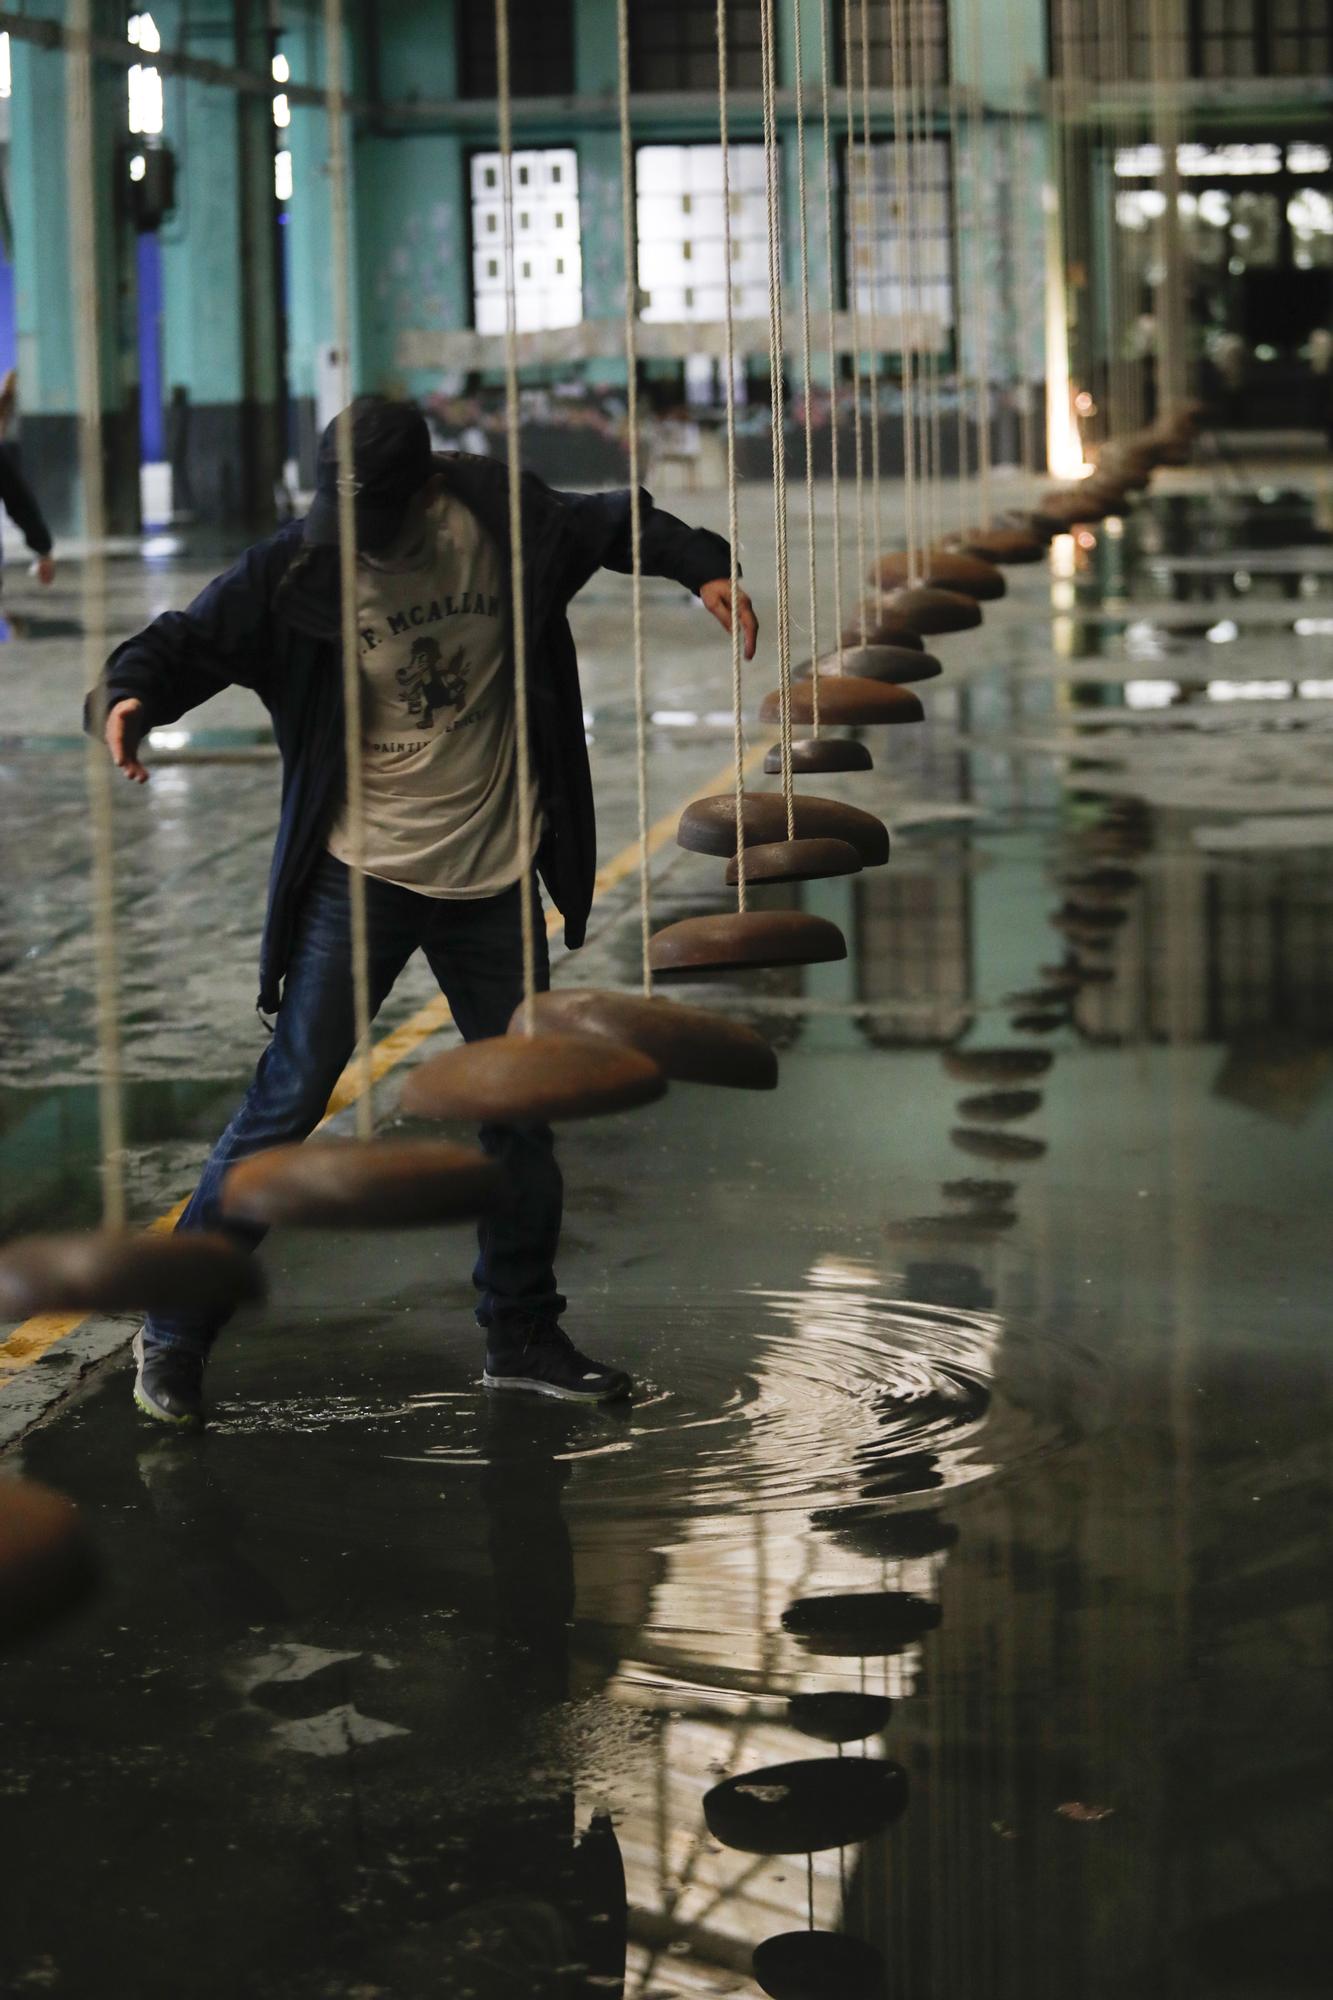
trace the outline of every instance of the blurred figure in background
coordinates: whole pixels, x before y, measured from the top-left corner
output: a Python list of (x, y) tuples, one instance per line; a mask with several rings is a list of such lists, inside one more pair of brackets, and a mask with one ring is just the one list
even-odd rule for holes
[(37, 500), (20, 469), (11, 448), (3, 442), (12, 421), (17, 401), (17, 376), (11, 369), (0, 382), (0, 504), (23, 533), (28, 546), (36, 558), (34, 569), (42, 585), (51, 585), (55, 575), (52, 538)]

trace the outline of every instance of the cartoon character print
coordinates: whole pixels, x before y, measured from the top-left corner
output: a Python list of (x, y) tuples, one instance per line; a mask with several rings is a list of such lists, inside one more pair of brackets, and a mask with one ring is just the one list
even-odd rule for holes
[(429, 732), (434, 726), (437, 713), (446, 708), (460, 713), (465, 706), (467, 666), (463, 649), (456, 651), (446, 665), (439, 644), (433, 637), (419, 636), (413, 641), (408, 664), (398, 669), (396, 677), (409, 711), (418, 729)]

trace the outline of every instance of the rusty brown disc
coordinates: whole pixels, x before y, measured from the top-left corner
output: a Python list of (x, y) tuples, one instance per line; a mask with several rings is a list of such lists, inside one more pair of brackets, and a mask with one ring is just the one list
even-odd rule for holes
[[(932, 654), (894, 645), (872, 645), (865, 647), (847, 647), (820, 657), (816, 664), (820, 675), (876, 680), (901, 685), (939, 677), (943, 670), (941, 662)], [(809, 679), (810, 666), (807, 662), (797, 678)]]
[(1108, 503), (1093, 490), (1081, 486), (1077, 489), (1052, 489), (1041, 496), (1039, 507), (1042, 515), (1067, 527), (1099, 521), (1111, 510)]
[[(854, 806), (802, 793), (795, 798), (795, 832), (797, 838), (829, 838), (849, 841), (860, 855), (863, 866), (881, 866), (889, 860), (889, 834), (882, 821)], [(736, 803), (733, 793), (696, 799), (683, 811), (677, 833), (678, 844), (688, 850), (726, 857), (734, 855), (736, 844)], [(742, 833), (746, 846), (786, 840), (788, 833), (786, 807), (781, 792), (743, 794)]]
[[(792, 746), (792, 770), (795, 775), (841, 772), (863, 771), (873, 769), (873, 759), (868, 748), (859, 741), (841, 737), (833, 738), (820, 737), (796, 740)], [(775, 745), (766, 752), (763, 769), (767, 775), (780, 775), (783, 768), (781, 745)]]
[[(866, 610), (865, 644), (871, 646), (890, 646), (924, 651), (924, 641), (910, 619), (884, 609), (882, 602), (878, 597)], [(860, 617), (853, 617), (842, 630), (839, 643), (843, 648), (860, 647), (863, 643)]]
[(958, 1102), (958, 1111), (967, 1120), (982, 1123), (1007, 1123), (1030, 1115), (1041, 1107), (1043, 1093), (1033, 1090), (997, 1089), (965, 1097)]
[(425, 1140), (367, 1141), (335, 1138), (275, 1147), (240, 1162), (229, 1171), (223, 1185), (222, 1208), (228, 1216), (258, 1224), (304, 1227), (371, 1228), (405, 1227), (476, 1218), (493, 1208), (501, 1189), (500, 1169), (481, 1152), (466, 1147)]
[(6, 1644), (42, 1629), (79, 1604), (94, 1589), (99, 1571), (94, 1547), (78, 1509), (66, 1497), (34, 1482), (4, 1477), (0, 1482), (0, 1644)]
[(976, 599), (959, 592), (923, 586), (910, 586), (893, 592), (886, 600), (886, 610), (908, 620), (919, 634), (939, 634), (969, 629), (982, 624), (982, 614)]
[(1000, 565), (1022, 565), (1041, 561), (1045, 547), (1041, 541), (1017, 528), (990, 528), (978, 527), (965, 529), (958, 538), (960, 549)]
[[(846, 841), (826, 838), (799, 838), (795, 840), (756, 844), (745, 848), (745, 870), (747, 882), (789, 882), (825, 879), (861, 872), (862, 862), (857, 850)], [(739, 882), (739, 869), (734, 855), (728, 866), (726, 879), (732, 886)]]
[(656, 1063), (636, 1049), (611, 1043), (603, 1037), (547, 1033), (530, 1035), (510, 1034), (476, 1040), (448, 1050), (424, 1062), (408, 1076), (402, 1095), (403, 1108), (414, 1116), (519, 1125), (590, 1117), (649, 1104), (664, 1094), (667, 1080)]
[(1051, 1050), (1040, 1048), (1008, 1047), (988, 1048), (975, 1047), (964, 1049), (951, 1049), (944, 1052), (943, 1060), (946, 1071), (957, 1079), (970, 1082), (1003, 1083), (1030, 1079), (1046, 1073), (1052, 1065), (1053, 1057)]
[(252, 1258), (223, 1235), (207, 1232), (107, 1231), (32, 1236), (14, 1241), (0, 1252), (0, 1317), (21, 1318), (40, 1312), (191, 1314), (204, 1317), (230, 1313), (237, 1305), (263, 1297), (264, 1277)]
[(976, 1157), (1015, 1163), (1032, 1161), (1044, 1156), (1047, 1150), (1047, 1141), (1007, 1131), (978, 1128), (959, 1127), (951, 1130), (950, 1140), (960, 1150)]
[(959, 591), (980, 601), (997, 600), (1006, 594), (1007, 586), (1002, 573), (993, 563), (961, 549), (936, 546), (919, 553), (915, 561), (905, 552), (895, 552), (881, 558), (871, 578), (888, 591), (915, 582), (928, 587)]
[[(849, 676), (845, 673), (820, 677), (819, 697), (820, 719), (832, 726), (861, 726), (912, 723), (925, 719), (921, 700), (909, 690), (891, 682)], [(790, 710), (793, 723), (809, 726), (814, 716), (814, 691), (810, 680), (792, 682), (790, 693)], [(782, 701), (780, 690), (764, 696), (759, 712), (761, 723), (774, 724), (781, 721)]]
[[(659, 998), (607, 990), (575, 988), (548, 992), (537, 996), (534, 1006), (538, 1030), (597, 1036), (635, 1048), (655, 1062), (670, 1080), (760, 1090), (775, 1088), (778, 1080), (777, 1056), (769, 1043), (753, 1029), (718, 1013)], [(522, 1031), (523, 1008), (518, 1008), (509, 1032)]]
[(795, 911), (745, 911), (683, 919), (657, 932), (650, 942), (651, 971), (662, 978), (699, 979), (742, 970), (829, 962), (846, 959), (846, 942), (839, 928), (827, 920)]

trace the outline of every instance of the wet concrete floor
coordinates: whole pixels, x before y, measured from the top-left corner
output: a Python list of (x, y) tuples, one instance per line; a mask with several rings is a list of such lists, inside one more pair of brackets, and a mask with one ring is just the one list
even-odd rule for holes
[[(678, 1087), (649, 1111), (567, 1130), (569, 1327), (639, 1378), (632, 1407), (591, 1413), (482, 1397), (463, 1234), (272, 1240), (270, 1305), (237, 1321), (212, 1367), (216, 1419), (201, 1442), (157, 1437), (133, 1418), (121, 1327), (84, 1328), (30, 1366), (11, 1342), (0, 1404), (36, 1416), (11, 1461), (85, 1505), (106, 1565), (96, 1603), (4, 1663), (0, 1835), (8, 1861), (0, 1991), (205, 1996), (753, 1996), (755, 1947), (813, 1924), (873, 1945), (889, 1992), (919, 2000), (1310, 1995), (1327, 1989), (1330, 1494), (1326, 1188), (1333, 1149), (1333, 607), (1327, 522), (1311, 492), (1198, 495), (1186, 479), (1134, 521), (1018, 572), (981, 632), (946, 641), (924, 728), (871, 735), (876, 771), (827, 785), (895, 827), (891, 866), (799, 894), (847, 933), (847, 963), (692, 991), (772, 1035), (783, 1075), (767, 1097)], [(248, 710), (229, 698), (163, 751), (151, 796), (120, 798), (134, 1208), (146, 1218), (177, 1199), (257, 1050), (251, 962), (277, 775)], [(3, 772), (22, 837), (6, 866), (4, 1228), (93, 1219), (97, 1189), (79, 756), (48, 739), (67, 726), (79, 650), (60, 643), (42, 701), (6, 657)], [(654, 590), (654, 812), (686, 800), (726, 764), (725, 657), (688, 604)], [(624, 584), (601, 578), (579, 612), (606, 857), (634, 832)], [(560, 982), (634, 983), (638, 925), (630, 883), (600, 900), (590, 947), (557, 967)], [(722, 905), (721, 866), (665, 845), (655, 867), (655, 921)], [(836, 1756), (802, 1696), (860, 1696), (817, 1808), (772, 1767)], [(117, 615), (177, 585), (121, 568)], [(762, 497), (750, 497), (746, 566), (764, 596)], [(842, 1997), (881, 1990), (839, 1970), (808, 1989)], [(868, 1816), (853, 1762), (886, 1767)], [(1231, 541), (1244, 570), (1186, 568)], [(390, 1020), (404, 1020), (429, 992), (415, 973)], [(397, 1130), (395, 1071), (377, 1102)]]

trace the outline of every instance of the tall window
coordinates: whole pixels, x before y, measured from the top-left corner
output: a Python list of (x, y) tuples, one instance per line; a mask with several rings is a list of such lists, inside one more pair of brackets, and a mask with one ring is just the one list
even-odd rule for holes
[[(1202, 80), (1270, 76), (1326, 75), (1333, 66), (1333, 0), (1180, 0), (1175, 35), (1182, 46), (1174, 52), (1173, 73)], [(1150, 80), (1155, 70), (1150, 26), (1151, 0), (1128, 0), (1123, 18), (1114, 19), (1082, 0), (1049, 0), (1051, 72), (1055, 77)]]
[[(726, 312), (727, 269), (721, 147), (702, 145), (639, 147), (636, 157), (638, 268), (642, 318), (652, 321), (721, 320)], [(765, 317), (769, 306), (764, 148), (749, 143), (729, 148), (732, 236), (730, 274), (733, 310), (741, 317)]]
[[(947, 0), (904, 0), (902, 33), (910, 48), (910, 74), (914, 81), (933, 85), (949, 80), (949, 40)], [(883, 0), (868, 0), (865, 16), (866, 44), (869, 58), (869, 81), (873, 87), (890, 87), (897, 81), (893, 50), (893, 13)], [(843, 0), (830, 23), (830, 34), (835, 36), (834, 60), (838, 81), (846, 82), (846, 15), (850, 13), (853, 81), (861, 81), (862, 13), (861, 0)]]
[[(570, 326), (583, 319), (577, 156), (572, 148), (515, 152), (511, 157), (512, 174), (516, 321), (520, 331)], [(506, 324), (502, 157), (493, 152), (474, 154), (471, 165), (474, 295), (474, 324), (480, 333), (503, 333)]]
[(909, 172), (912, 208), (904, 219), (899, 202), (897, 149), (894, 142), (872, 142), (870, 150), (870, 189), (867, 203), (864, 158), (860, 148), (843, 158), (848, 286), (863, 313), (874, 304), (881, 348), (898, 346), (901, 317), (907, 308), (917, 323), (916, 344), (937, 353), (951, 346), (955, 310), (952, 252), (952, 186), (950, 153), (946, 140), (932, 140), (909, 148)]
[[(636, 91), (685, 91), (716, 92), (718, 80), (716, 0), (629, 0), (632, 88)], [(727, 11), (728, 84), (731, 89), (758, 90), (762, 88), (760, 0), (729, 0)]]
[[(569, 95), (574, 89), (574, 37), (572, 0), (508, 0), (512, 96), (521, 97)], [(457, 9), (459, 90), (463, 99), (494, 98), (497, 94), (497, 62), (494, 8), (490, 0), (465, 0)]]

